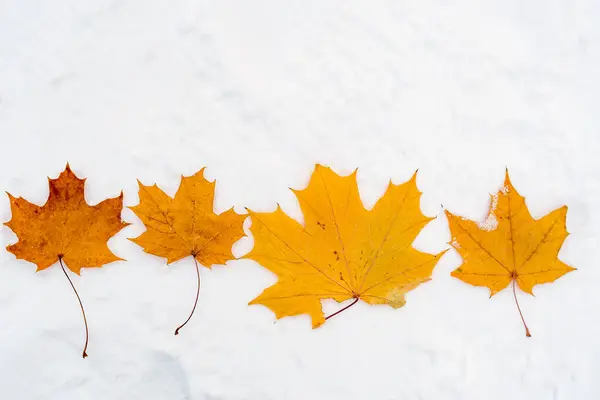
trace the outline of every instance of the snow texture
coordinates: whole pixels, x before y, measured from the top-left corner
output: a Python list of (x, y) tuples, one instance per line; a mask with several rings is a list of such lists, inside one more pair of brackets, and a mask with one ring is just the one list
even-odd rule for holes
[[(148, 255), (129, 240), (145, 229), (129, 209), (122, 218), (134, 223), (108, 242), (116, 254), (128, 260), (85, 271), (74, 279), (88, 313), (91, 332), (88, 359), (80, 359), (84, 328), (74, 296), (58, 265), (36, 274), (35, 266), (0, 250), (0, 392), (3, 399), (333, 400), (600, 399), (600, 207), (600, 116), (597, 99), (600, 92), (600, 3), (594, 0), (391, 1), (317, 0), (201, 1), (115, 0), (3, 0), (0, 5), (0, 189), (43, 205), (48, 193), (46, 176), (56, 177), (68, 161), (79, 177), (87, 177), (86, 198), (93, 204), (124, 191), (126, 205), (138, 204), (136, 178), (175, 194), (181, 174), (190, 175), (207, 165), (206, 176), (217, 179), (216, 209), (272, 211), (278, 202), (293, 217), (302, 219), (298, 204), (289, 187), (304, 188), (315, 163), (329, 165), (345, 175), (357, 167), (361, 196), (369, 208), (383, 192), (389, 179), (403, 183), (418, 167), (423, 213), (439, 217), (425, 228), (414, 246), (433, 253), (448, 248), (449, 232), (442, 208), (476, 221), (485, 219), (491, 197), (503, 183), (505, 167), (536, 218), (567, 203), (569, 235), (559, 257), (579, 269), (550, 284), (536, 287), (534, 297), (518, 293), (533, 336), (526, 339), (510, 290), (488, 299), (488, 289), (471, 287), (449, 275), (461, 262), (454, 249), (445, 254), (429, 281), (407, 295), (407, 306), (397, 309), (360, 303), (313, 331), (306, 315), (277, 321), (265, 307), (245, 305), (276, 278), (251, 260), (232, 261), (211, 270), (203, 269), (201, 296), (196, 315), (176, 338), (172, 331), (189, 313), (195, 292), (195, 272), (191, 258), (166, 266), (163, 259)], [(0, 219), (11, 219), (8, 197), (0, 197)], [(235, 245), (235, 255), (242, 255), (253, 246), (248, 237)], [(0, 235), (3, 246), (16, 242), (16, 236), (4, 226)], [(325, 312), (337, 311), (342, 305), (326, 300)]]
[[(478, 227), (482, 230), (491, 231), (497, 228), (498, 222), (496, 215), (496, 211), (498, 202), (498, 194), (491, 195), (490, 207), (489, 213), (485, 220), (478, 223)], [(509, 187), (505, 186), (500, 189), (500, 193), (508, 194), (508, 188)], [(457, 249), (459, 247), (453, 246)], [(453, 243), (455, 242), (453, 239)]]

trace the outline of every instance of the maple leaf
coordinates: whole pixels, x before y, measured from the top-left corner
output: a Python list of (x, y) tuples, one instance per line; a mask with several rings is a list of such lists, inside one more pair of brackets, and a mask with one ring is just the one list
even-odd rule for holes
[[(360, 299), (370, 304), (386, 304), (398, 309), (405, 304), (405, 293), (430, 279), (433, 268), (441, 254), (433, 255), (418, 251), (411, 246), (421, 229), (432, 219), (423, 215), (420, 210), (420, 194), (416, 185), (416, 174), (406, 183), (399, 185), (390, 183), (385, 194), (370, 211), (366, 210), (361, 201), (356, 180), (356, 172), (346, 177), (339, 176), (329, 168), (317, 165), (306, 189), (293, 191), (299, 201), (304, 217), (304, 226), (286, 215), (279, 207), (272, 213), (257, 213), (249, 210), (252, 221), (251, 231), (255, 240), (254, 248), (245, 258), (253, 259), (277, 275), (279, 281), (264, 291), (249, 304), (263, 304), (275, 312), (277, 318), (302, 314), (311, 315), (313, 328), (320, 326), (329, 318), (350, 307)], [(341, 302), (354, 298), (352, 303), (325, 319), (320, 300), (328, 298)]]
[(107, 199), (92, 207), (85, 202), (84, 189), (85, 179), (78, 179), (67, 164), (65, 169), (57, 179), (49, 179), (49, 196), (47, 202), (42, 206), (35, 205), (22, 198), (16, 198), (8, 193), (13, 218), (4, 224), (14, 231), (20, 241), (6, 248), (19, 259), (24, 259), (37, 265), (37, 271), (47, 269), (58, 261), (79, 301), (86, 329), (86, 338), (83, 354), (85, 359), (89, 336), (85, 312), (79, 295), (65, 269), (64, 265), (73, 272), (79, 275), (82, 267), (98, 267), (117, 260), (123, 260), (111, 252), (107, 244), (107, 240), (127, 225), (120, 218), (123, 196), (122, 192), (118, 197)]
[(574, 269), (558, 259), (558, 253), (568, 234), (566, 227), (567, 206), (557, 209), (538, 220), (532, 218), (525, 203), (525, 199), (513, 188), (507, 169), (504, 185), (492, 199), (489, 214), (484, 224), (477, 224), (446, 211), (452, 238), (451, 245), (459, 252), (464, 262), (451, 275), (475, 286), (487, 286), (490, 290), (490, 297), (502, 290), (512, 283), (513, 296), (523, 323), (527, 338), (531, 336), (520, 308), (516, 294), (516, 285), (525, 292), (533, 295), (533, 285), (551, 282)]
[(146, 187), (138, 180), (140, 204), (130, 208), (143, 222), (147, 230), (138, 237), (130, 240), (142, 247), (147, 253), (166, 258), (169, 264), (189, 256), (194, 258), (197, 275), (197, 290), (194, 305), (188, 319), (175, 330), (175, 336), (191, 318), (195, 310), (199, 295), (200, 282), (199, 263), (210, 269), (213, 264), (223, 264), (227, 261), (235, 258), (231, 251), (232, 245), (244, 235), (243, 225), (246, 215), (239, 215), (232, 208), (218, 215), (213, 212), (213, 204), (215, 181), (209, 183), (203, 176), (204, 168), (191, 177), (181, 177), (181, 184), (173, 199), (155, 185)]

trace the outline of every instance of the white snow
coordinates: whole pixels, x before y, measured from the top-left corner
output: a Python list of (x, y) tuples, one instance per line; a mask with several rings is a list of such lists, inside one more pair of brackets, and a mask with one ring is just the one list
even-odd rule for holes
[[(477, 223), (478, 227), (483, 230), (490, 231), (496, 229), (498, 225), (498, 222), (495, 211), (497, 207), (498, 201), (498, 194), (492, 195), (489, 207), (490, 209), (488, 214), (485, 220)], [(499, 191), (506, 194), (506, 186), (499, 189)]]
[[(445, 249), (450, 238), (442, 208), (479, 221), (486, 216), (490, 195), (502, 186), (506, 166), (535, 218), (567, 203), (569, 236), (559, 258), (579, 269), (551, 284), (535, 287), (536, 297), (518, 294), (533, 337), (527, 340), (509, 290), (488, 299), (488, 289), (471, 287), (449, 275), (461, 262), (454, 249), (442, 257), (431, 280), (406, 295), (407, 305), (399, 310), (360, 303), (313, 331), (307, 316), (277, 320), (266, 307), (245, 305), (276, 279), (253, 261), (235, 261), (203, 272), (198, 312), (177, 338), (172, 331), (189, 313), (195, 291), (195, 271), (190, 258), (166, 267), (163, 259), (148, 255), (129, 240), (145, 229), (129, 209), (122, 216), (132, 224), (109, 242), (115, 253), (129, 261), (86, 270), (74, 280), (88, 313), (91, 333), (88, 359), (80, 359), (84, 328), (74, 296), (58, 265), (36, 274), (35, 266), (0, 250), (0, 398), (5, 399), (331, 400), (380, 399), (472, 400), (538, 399), (571, 400), (600, 398), (600, 161), (600, 111), (600, 3), (594, 0), (382, 1), (327, 0), (257, 1), (60, 0), (46, 1), (3, 0), (0, 6), (0, 189), (42, 205), (48, 195), (46, 176), (56, 177), (68, 161), (79, 177), (86, 177), (87, 200), (93, 204), (124, 191), (126, 205), (137, 205), (137, 179), (175, 193), (181, 174), (190, 175), (206, 165), (208, 178), (217, 178), (216, 210), (273, 210), (278, 202), (287, 213), (301, 219), (296, 199), (287, 187), (304, 188), (317, 161), (347, 175), (357, 167), (360, 193), (369, 208), (384, 191), (389, 179), (403, 183), (418, 167), (423, 212), (439, 216), (419, 236), (416, 247), (433, 253)], [(17, 237), (5, 226), (0, 231), (2, 246), (14, 243)], [(10, 220), (8, 197), (0, 197), (0, 220)], [(252, 247), (250, 238), (234, 246), (239, 256)], [(327, 300), (326, 313), (341, 307)]]

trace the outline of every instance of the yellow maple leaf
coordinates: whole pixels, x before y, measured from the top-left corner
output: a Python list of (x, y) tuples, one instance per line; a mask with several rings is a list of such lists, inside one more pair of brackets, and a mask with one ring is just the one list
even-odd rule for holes
[(329, 168), (317, 165), (307, 188), (303, 190), (294, 190), (304, 216), (304, 226), (288, 216), (280, 208), (270, 213), (250, 212), (255, 243), (253, 250), (244, 257), (256, 261), (277, 275), (279, 281), (264, 291), (249, 304), (263, 304), (275, 312), (277, 318), (309, 313), (314, 329), (325, 322), (320, 299), (332, 298), (339, 302), (354, 298), (352, 303), (328, 318), (348, 308), (360, 299), (370, 304), (386, 304), (398, 309), (405, 304), (404, 294), (430, 278), (433, 268), (441, 254), (433, 255), (413, 249), (412, 244), (421, 229), (432, 219), (423, 215), (420, 210), (420, 194), (416, 185), (416, 174), (406, 183), (399, 185), (389, 184), (386, 192), (371, 210), (366, 210), (361, 202), (356, 181), (356, 172), (346, 177), (339, 176)]
[(524, 197), (520, 196), (511, 183), (507, 169), (504, 185), (492, 199), (489, 214), (485, 222), (481, 224), (464, 219), (446, 211), (452, 238), (451, 244), (459, 253), (463, 259), (462, 265), (452, 272), (453, 276), (475, 286), (484, 286), (490, 288), (490, 297), (507, 287), (512, 282), (513, 295), (526, 332), (526, 336), (531, 336), (524, 319), (517, 299), (515, 285), (517, 285), (525, 292), (533, 295), (533, 285), (551, 282), (574, 269), (558, 259), (558, 253), (568, 234), (566, 227), (567, 206), (557, 209), (536, 221), (529, 213)]
[(209, 182), (203, 177), (204, 168), (191, 177), (181, 177), (181, 184), (173, 199), (155, 185), (146, 186), (139, 182), (139, 190), (140, 204), (129, 208), (143, 221), (147, 230), (138, 237), (130, 240), (142, 247), (147, 253), (166, 258), (168, 264), (172, 263), (188, 256), (192, 256), (195, 262), (197, 277), (197, 291), (194, 306), (187, 320), (175, 330), (175, 335), (189, 321), (195, 310), (199, 295), (200, 279), (198, 263), (210, 269), (213, 264), (223, 264), (227, 261), (235, 258), (231, 251), (232, 245), (244, 235), (243, 224), (246, 216), (237, 214), (232, 208), (218, 215), (213, 212), (213, 204), (215, 181)]
[(78, 294), (63, 265), (78, 275), (82, 267), (100, 267), (105, 264), (122, 259), (112, 254), (107, 244), (108, 239), (129, 224), (122, 222), (120, 215), (122, 209), (123, 193), (117, 197), (107, 199), (94, 206), (90, 206), (85, 202), (84, 189), (85, 179), (79, 179), (71, 170), (68, 164), (57, 179), (49, 179), (49, 196), (47, 202), (42, 206), (35, 205), (22, 198), (16, 198), (9, 194), (12, 216), (11, 220), (4, 224), (16, 233), (19, 241), (6, 249), (20, 259), (24, 259), (37, 265), (37, 271), (43, 270), (58, 262), (71, 285), (79, 301), (86, 329), (86, 339), (82, 357), (87, 357), (88, 329), (84, 309)]

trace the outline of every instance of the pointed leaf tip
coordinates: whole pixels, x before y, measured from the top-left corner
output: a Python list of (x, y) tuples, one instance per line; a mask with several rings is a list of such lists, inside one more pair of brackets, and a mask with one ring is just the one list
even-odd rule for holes
[(509, 173), (509, 171), (507, 167), (505, 170), (505, 184), (506, 184), (510, 185), (511, 183)]

